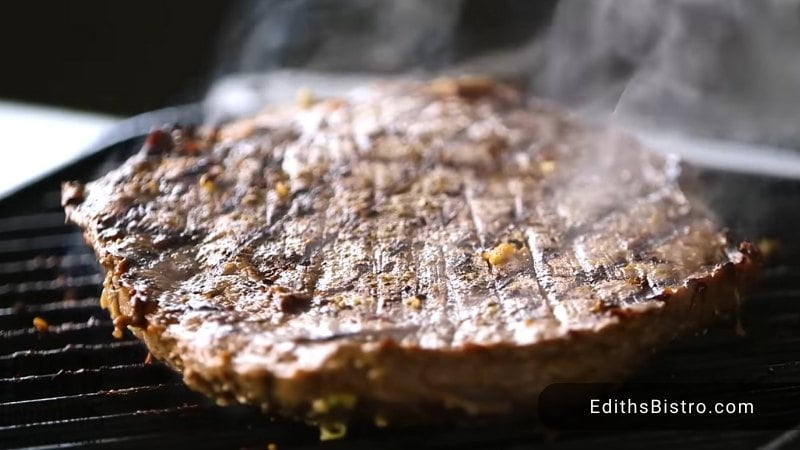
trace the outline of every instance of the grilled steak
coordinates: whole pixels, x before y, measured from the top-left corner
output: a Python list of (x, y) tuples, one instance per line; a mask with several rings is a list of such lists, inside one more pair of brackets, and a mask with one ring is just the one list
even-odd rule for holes
[(65, 183), (63, 200), (70, 220), (81, 226), (107, 272), (102, 304), (111, 312), (119, 333), (125, 326), (146, 342), (152, 354), (182, 372), (187, 384), (222, 403), (253, 403), (269, 410), (324, 421), (337, 420), (353, 413), (388, 423), (502, 415), (531, 410), (542, 387), (557, 381), (611, 381), (624, 376), (651, 349), (705, 325), (717, 315), (732, 310), (759, 261), (751, 245), (730, 243), (707, 211), (679, 188), (677, 164), (645, 150), (624, 134), (580, 123), (554, 108), (527, 100), (512, 87), (479, 79), (381, 83), (352, 92), (347, 98), (314, 101), (306, 95), (298, 104), (270, 108), (257, 116), (204, 134), (187, 129), (152, 132), (141, 151), (116, 170), (87, 185)]

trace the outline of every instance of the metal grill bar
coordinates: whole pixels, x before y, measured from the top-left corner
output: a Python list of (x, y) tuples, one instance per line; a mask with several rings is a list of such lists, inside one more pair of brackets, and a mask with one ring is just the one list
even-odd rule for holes
[(9, 278), (11, 275), (20, 274), (35, 276), (37, 271), (41, 270), (70, 269), (76, 267), (90, 267), (95, 268), (97, 265), (94, 255), (87, 251), (83, 252), (76, 252), (60, 257), (53, 256), (45, 258), (39, 257), (21, 261), (13, 261), (4, 263), (0, 263), (0, 276), (2, 276), (5, 282), (16, 282)]
[(34, 313), (50, 313), (63, 310), (68, 311), (77, 308), (89, 308), (94, 307), (99, 309), (99, 302), (97, 298), (93, 297), (88, 297), (78, 300), (62, 300), (48, 303), (22, 304), (22, 303), (15, 307), (9, 308), (0, 308), (0, 316), (18, 314), (25, 312)]
[(0, 296), (5, 296), (9, 294), (23, 294), (43, 292), (56, 291), (68, 288), (80, 288), (91, 287), (95, 288), (102, 283), (103, 279), (102, 275), (98, 274), (92, 274), (92, 275), (73, 277), (68, 278), (64, 277), (59, 277), (54, 280), (38, 281), (31, 281), (8, 285), (0, 286)]
[(91, 345), (83, 344), (71, 344), (61, 349), (53, 350), (22, 350), (6, 355), (0, 356), (0, 372), (18, 376), (52, 373), (61, 370), (76, 370), (87, 367), (95, 367), (103, 365), (115, 365), (128, 364), (144, 360), (147, 352), (138, 341), (122, 341), (108, 344)]
[[(78, 298), (85, 298), (93, 296), (97, 299), (102, 290), (100, 284), (93, 284), (88, 283), (75, 287), (60, 286), (56, 283), (45, 290), (31, 290), (4, 296), (0, 296), (0, 307), (19, 307), (19, 305), (30, 305), (50, 303)], [(97, 279), (102, 281), (102, 278)]]
[(48, 305), (48, 308), (37, 308), (37, 304), (29, 305), (21, 304), (21, 307), (13, 307), (0, 309), (0, 329), (4, 329), (10, 331), (15, 329), (32, 327), (32, 322), (34, 317), (41, 316), (49, 323), (53, 325), (69, 322), (85, 322), (89, 320), (93, 317), (107, 317), (107, 313), (103, 312), (99, 307), (97, 300), (93, 300), (90, 304), (87, 300), (75, 301), (74, 306), (70, 307), (68, 302), (48, 303), (40, 306)]
[[(0, 438), (5, 444), (30, 443), (40, 445), (56, 441), (61, 442), (115, 438), (119, 436), (129, 436), (140, 442), (142, 436), (152, 435), (153, 441), (162, 445), (169, 441), (165, 438), (182, 436), (177, 445), (179, 449), (185, 447), (188, 441), (202, 448), (208, 448), (211, 443), (219, 446), (230, 447), (232, 442), (243, 442), (257, 443), (263, 449), (268, 441), (291, 439), (296, 442), (310, 444), (317, 439), (317, 433), (299, 425), (280, 427), (268, 426), (268, 421), (265, 417), (245, 416), (238, 414), (219, 414), (218, 409), (210, 405), (188, 405), (170, 408), (145, 410), (128, 413), (101, 415), (47, 423), (36, 423), (4, 428), (0, 428)], [(206, 435), (203, 430), (210, 429), (226, 430), (221, 433), (214, 433), (214, 438), (210, 443), (193, 437)]]
[(39, 213), (27, 215), (21, 215), (5, 218), (0, 218), (0, 233), (4, 233), (20, 231), (28, 235), (33, 231), (41, 232), (43, 229), (47, 229), (53, 227), (57, 227), (65, 229), (69, 229), (64, 222), (64, 215), (60, 212), (51, 212), (49, 213)]
[(4, 341), (7, 348), (26, 348), (32, 350), (56, 349), (64, 347), (72, 343), (102, 343), (111, 342), (113, 338), (111, 334), (112, 324), (110, 320), (103, 321), (90, 319), (87, 323), (66, 322), (58, 326), (51, 326), (46, 334), (30, 328), (26, 328), (10, 331), (5, 334)]
[(157, 364), (147, 365), (141, 362), (112, 366), (99, 365), (94, 368), (83, 368), (75, 370), (57, 369), (52, 373), (45, 374), (13, 377), (0, 379), (0, 401), (7, 402), (12, 401), (44, 398), (69, 395), (76, 395), (114, 389), (151, 385), (174, 381), (178, 378), (176, 374), (165, 367)]
[(179, 382), (169, 384), (158, 384), (91, 393), (0, 403), (0, 408), (5, 412), (0, 418), (0, 429), (14, 425), (21, 425), (103, 415), (128, 413), (132, 410), (161, 409), (168, 407), (184, 406), (196, 404), (199, 399), (198, 394), (187, 391)]
[[(33, 278), (38, 279), (41, 272), (51, 274), (58, 269), (69, 271), (79, 268), (95, 271), (97, 266), (94, 255), (87, 251), (82, 253), (75, 252), (61, 257), (52, 256), (47, 258), (38, 257), (21, 261), (13, 261), (4, 263), (0, 263), (0, 274), (6, 283), (13, 283)], [(14, 276), (20, 276), (19, 280), (15, 279)]]
[(72, 247), (86, 245), (74, 232), (42, 236), (0, 240), (0, 253), (5, 254), (12, 254), (16, 252), (27, 252), (34, 251), (66, 249)]
[[(206, 414), (212, 407), (210, 406), (189, 405), (181, 407), (145, 410), (139, 410), (132, 412), (94, 416), (87, 416), (71, 419), (47, 422), (29, 423), (0, 428), (0, 441), (12, 445), (19, 443), (24, 443), (36, 445), (54, 441), (54, 435), (60, 440), (75, 439), (91, 439), (99, 434), (111, 436), (129, 433), (133, 430), (142, 431), (151, 431), (162, 429), (166, 423), (170, 423), (173, 428), (189, 431), (194, 427), (202, 424), (200, 420), (188, 421), (189, 413), (205, 408)], [(213, 414), (207, 414), (205, 416), (195, 415), (197, 419), (206, 419), (205, 424), (213, 424)]]

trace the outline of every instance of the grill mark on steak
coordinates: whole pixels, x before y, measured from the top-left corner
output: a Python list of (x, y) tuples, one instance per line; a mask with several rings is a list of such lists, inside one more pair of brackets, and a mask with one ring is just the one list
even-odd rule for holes
[(533, 317), (539, 317), (538, 313), (541, 311), (542, 318), (554, 319), (553, 312), (548, 293), (543, 286), (539, 275), (536, 266), (535, 256), (527, 237), (526, 229), (519, 224), (529, 220), (523, 199), (523, 192), (524, 182), (516, 180), (510, 180), (509, 191), (513, 195), (515, 224), (514, 228), (519, 234), (525, 253), (525, 258), (528, 263), (530, 276), (533, 282), (533, 290), (532, 297), (540, 298), (541, 304), (531, 305), (532, 309), (537, 312)]
[[(421, 318), (429, 316), (431, 320), (424, 325), (419, 337), (420, 344), (436, 346), (452, 342), (455, 326), (450, 317), (448, 300), (450, 296), (447, 280), (445, 250), (442, 235), (445, 226), (442, 207), (441, 198), (423, 197), (424, 201), (423, 209), (426, 217), (425, 223), (417, 230), (414, 236), (413, 246), (415, 250), (414, 263), (415, 269), (416, 293), (426, 296), (421, 303), (421, 310), (414, 315)], [(425, 286), (424, 290), (419, 286)]]
[[(368, 298), (374, 297), (370, 286), (374, 273), (370, 256), (371, 252), (372, 227), (367, 216), (362, 217), (363, 212), (372, 208), (372, 188), (365, 194), (364, 187), (364, 179), (356, 175), (354, 169), (354, 174), (344, 177), (341, 182), (332, 186), (332, 195), (327, 209), (320, 211), (325, 214), (329, 230), (333, 230), (329, 245), (323, 248), (325, 254), (320, 264), (320, 273), (316, 285), (316, 291), (344, 296), (333, 300), (337, 305), (333, 312), (338, 313), (340, 303), (345, 306), (367, 306)], [(365, 166), (361, 165), (358, 170), (363, 171)]]
[[(387, 299), (383, 306), (384, 312), (390, 315), (394, 313), (401, 314), (408, 309), (408, 305), (404, 305), (403, 301), (416, 293), (416, 282), (413, 287), (409, 283), (414, 280), (413, 273), (416, 264), (413, 255), (413, 245), (418, 213), (415, 208), (415, 198), (407, 192), (396, 192), (380, 189), (376, 203), (376, 216), (372, 220), (379, 223), (376, 229), (376, 243), (374, 249), (377, 273), (377, 297)], [(392, 163), (388, 168), (389, 172), (393, 171), (397, 176), (397, 183), (401, 185), (410, 185), (416, 183), (415, 176), (408, 171), (407, 163)], [(388, 174), (380, 175), (388, 177), (393, 176)]]
[[(629, 202), (614, 198), (630, 196), (634, 199), (642, 198), (643, 193), (653, 189), (635, 182), (633, 187), (623, 187), (610, 198), (619, 204), (612, 208), (595, 208), (596, 215), (583, 214), (583, 217), (571, 217), (560, 213), (552, 201), (537, 202), (532, 195), (527, 201), (534, 201), (533, 210), (537, 212), (533, 219), (538, 223), (526, 230), (527, 242), (533, 253), (535, 270), (539, 276), (539, 283), (550, 301), (552, 310), (562, 322), (586, 313), (594, 307), (598, 296), (603, 297), (602, 293), (598, 294), (597, 289), (599, 285), (616, 285), (616, 295), (635, 296), (639, 287), (617, 284), (613, 273), (609, 269), (609, 265), (599, 264), (597, 258), (584, 258), (577, 240), (592, 238), (588, 231), (599, 232), (602, 236), (615, 239), (616, 233), (608, 234), (607, 229), (619, 230), (619, 227), (604, 227), (601, 223), (619, 218), (625, 219), (627, 224), (639, 224), (635, 217), (628, 217), (630, 211), (638, 205), (639, 201)], [(557, 173), (554, 190), (571, 188), (582, 183), (571, 178), (564, 179)], [(637, 239), (648, 236), (640, 230), (634, 228), (629, 232), (621, 231), (620, 235)], [(632, 254), (623, 250), (618, 260), (631, 260)], [(607, 202), (609, 197), (608, 192), (602, 190), (597, 194)], [(575, 192), (582, 195), (590, 195), (586, 188), (580, 187)], [(620, 249), (620, 242), (614, 242), (613, 249)]]
[[(465, 204), (465, 210), (468, 217), (467, 223), (471, 241), (477, 238), (477, 243), (474, 243), (469, 250), (474, 254), (478, 254), (484, 259), (481, 250), (487, 248), (486, 223), (481, 221), (476, 212), (473, 202), (472, 192), (473, 188), (467, 186), (462, 190), (463, 194), (461, 198)], [(487, 261), (485, 265), (487, 272), (488, 284), (491, 294), (487, 299), (483, 299), (483, 302), (489, 302), (489, 306), (493, 306), (500, 302), (501, 298), (496, 279), (493, 275), (493, 269), (491, 264)], [(484, 308), (475, 308), (479, 314), (486, 314)], [(466, 174), (466, 176), (476, 176), (475, 172)], [(482, 185), (479, 181), (478, 186)]]
[(494, 287), (494, 281), (487, 265), (482, 256), (481, 247), (472, 219), (469, 209), (465, 204), (463, 195), (455, 197), (444, 196), (444, 210), (454, 210), (453, 219), (446, 224), (444, 230), (445, 237), (444, 254), (446, 262), (445, 266), (448, 289), (448, 315), (452, 315), (454, 323), (460, 324), (469, 318), (473, 318), (484, 310), (484, 302), (498, 302)]
[[(303, 259), (308, 260), (307, 269), (305, 274), (303, 283), (305, 290), (315, 297), (318, 297), (317, 284), (321, 274), (321, 265), (325, 251), (334, 240), (335, 235), (332, 235), (328, 227), (326, 214), (322, 214), (322, 205), (315, 209), (314, 215), (308, 219), (310, 221), (319, 222), (319, 233), (310, 238), (304, 250)], [(327, 203), (330, 199), (330, 194), (324, 197)]]
[[(507, 180), (492, 177), (484, 181), (474, 182), (465, 189), (465, 198), (475, 224), (493, 280), (493, 289), (498, 299), (497, 304), (490, 304), (483, 312), (487, 320), (498, 320), (524, 317), (538, 319), (549, 318), (549, 312), (544, 305), (545, 299), (539, 294), (535, 274), (530, 273), (531, 264), (529, 252), (521, 241), (521, 236), (513, 223), (515, 203)], [(486, 256), (498, 248), (508, 249), (509, 254), (495, 265)], [(513, 244), (513, 249), (507, 246)]]
[[(314, 290), (309, 290), (309, 285), (314, 281), (309, 279), (314, 275), (309, 273), (311, 247), (318, 246), (323, 239), (325, 228), (324, 218), (320, 218), (315, 215), (311, 217), (299, 214), (296, 209), (288, 211), (286, 217), (281, 223), (280, 230), (275, 239), (280, 245), (273, 254), (268, 254), (261, 253), (260, 256), (273, 256), (287, 262), (287, 269), (282, 271), (276, 279), (275, 284), (300, 292), (312, 295)], [(315, 195), (320, 196), (325, 195), (319, 191), (299, 194), (297, 201), (300, 201), (299, 197), (303, 197)], [(269, 267), (268, 261), (260, 260), (258, 264), (263, 267)]]

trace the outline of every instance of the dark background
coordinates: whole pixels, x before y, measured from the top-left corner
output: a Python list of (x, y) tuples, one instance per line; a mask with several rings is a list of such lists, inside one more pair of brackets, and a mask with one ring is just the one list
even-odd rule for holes
[(93, 0), (76, 2), (47, 1), (11, 2), (4, 3), (0, 17), (0, 52), (3, 62), (0, 66), (0, 98), (17, 100), (125, 115), (151, 110), (170, 104), (186, 102), (197, 98), (208, 83), (217, 38), (222, 20), (231, 2), (174, 0), (168, 1), (143, 0), (122, 2)]
[[(0, 98), (101, 112), (125, 116), (201, 99), (212, 81), (219, 76), (240, 70), (261, 71), (284, 67), (303, 67), (326, 42), (326, 33), (375, 31), (384, 3), (371, 1), (309, 0), (272, 0), (204, 1), (170, 0), (106, 1), (93, 0), (80, 2), (36, 1), (5, 3), (0, 14)], [(452, 0), (458, 19), (446, 44), (448, 54), (434, 54), (432, 64), (441, 67), (497, 47), (525, 42), (550, 17), (557, 0), (531, 2), (512, 0)], [(400, 61), (409, 66), (421, 65), (419, 61)], [(262, 35), (266, 24), (271, 31), (266, 37)], [(353, 70), (374, 69), (354, 65)], [(350, 70), (350, 65), (333, 69)]]

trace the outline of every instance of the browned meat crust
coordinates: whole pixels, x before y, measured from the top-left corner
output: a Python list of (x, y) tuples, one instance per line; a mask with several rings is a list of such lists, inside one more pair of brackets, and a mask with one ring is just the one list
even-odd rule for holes
[(703, 326), (719, 314), (732, 310), (758, 263), (757, 253), (747, 244), (732, 246), (702, 206), (688, 200), (677, 184), (674, 163), (642, 150), (636, 142), (613, 131), (585, 126), (551, 108), (526, 101), (508, 86), (473, 80), (381, 84), (353, 92), (349, 97), (273, 108), (204, 137), (182, 129), (151, 134), (143, 150), (118, 169), (88, 185), (65, 183), (64, 202), (70, 220), (80, 225), (108, 273), (103, 300), (119, 328), (127, 326), (146, 342), (151, 352), (183, 373), (186, 384), (225, 403), (239, 401), (282, 413), (326, 420), (354, 413), (387, 421), (496, 416), (531, 410), (542, 387), (557, 381), (610, 381), (624, 376), (649, 350)]

